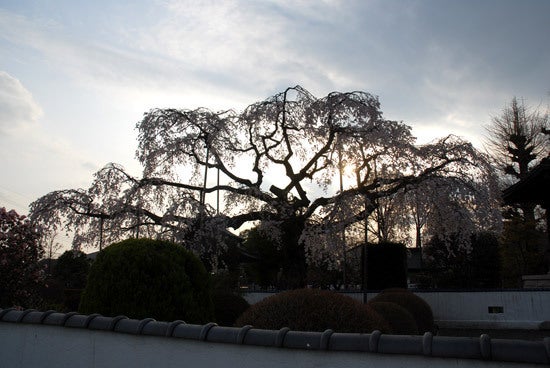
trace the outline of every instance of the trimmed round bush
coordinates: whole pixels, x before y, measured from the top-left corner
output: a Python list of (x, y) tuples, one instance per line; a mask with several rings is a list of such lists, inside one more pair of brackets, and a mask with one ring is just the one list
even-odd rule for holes
[(129, 239), (106, 247), (98, 256), (91, 268), (86, 288), (83, 293), (79, 310), (83, 313), (98, 313), (108, 316), (124, 315), (132, 318), (141, 319), (149, 317), (164, 321), (183, 320), (189, 323), (206, 323), (214, 319), (210, 280), (204, 266), (196, 256), (179, 245), (170, 242), (144, 239)]
[(389, 327), (383, 318), (369, 307), (347, 296), (325, 290), (311, 289), (298, 289), (275, 294), (251, 306), (236, 322), (236, 326), (252, 325), (256, 328), (276, 330), (285, 327), (298, 331), (322, 331), (329, 329), (338, 332), (368, 333), (374, 330), (389, 331)]
[(382, 291), (368, 303), (381, 302), (388, 302), (397, 304), (407, 310), (411, 314), (415, 321), (418, 328), (418, 333), (422, 334), (425, 332), (434, 332), (434, 321), (432, 309), (424, 300), (413, 293), (405, 289), (387, 289)]
[(418, 329), (414, 317), (406, 309), (395, 303), (387, 302), (372, 302), (367, 304), (384, 318), (389, 325), (391, 334), (402, 335), (418, 335)]
[(233, 293), (220, 291), (213, 294), (213, 298), (215, 314), (215, 319), (218, 325), (225, 326), (233, 326), (239, 316), (241, 316), (251, 305), (241, 296)]

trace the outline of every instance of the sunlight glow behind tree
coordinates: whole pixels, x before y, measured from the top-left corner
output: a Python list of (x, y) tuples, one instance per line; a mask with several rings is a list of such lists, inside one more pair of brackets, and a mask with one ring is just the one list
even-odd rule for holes
[[(296, 86), (249, 106), (241, 113), (230, 111), (214, 112), (204, 108), (192, 110), (152, 109), (137, 126), (139, 135), (136, 155), (143, 168), (143, 178), (133, 178), (120, 165), (110, 164), (98, 172), (89, 190), (66, 190), (49, 193), (31, 204), (31, 217), (50, 229), (61, 227), (76, 230), (75, 245), (107, 244), (129, 236), (165, 238), (179, 242), (195, 252), (215, 257), (224, 249), (229, 229), (238, 230), (244, 223), (255, 222), (283, 249), (287, 261), (283, 266), (283, 283), (288, 287), (302, 286), (305, 282), (307, 264), (338, 258), (342, 248), (333, 239), (354, 224), (367, 220), (383, 200), (421, 188), (424, 183), (437, 183), (449, 187), (448, 196), (466, 194), (461, 198), (492, 219), (495, 199), (491, 169), (483, 156), (469, 144), (451, 135), (431, 144), (416, 146), (409, 125), (383, 118), (377, 97), (364, 92), (332, 93), (318, 100), (302, 87)], [(335, 185), (340, 159), (353, 176), (342, 189)], [(223, 207), (219, 213), (204, 200), (204, 195), (217, 192), (223, 193)], [(219, 184), (205, 181), (205, 170), (219, 170), (223, 179)]]

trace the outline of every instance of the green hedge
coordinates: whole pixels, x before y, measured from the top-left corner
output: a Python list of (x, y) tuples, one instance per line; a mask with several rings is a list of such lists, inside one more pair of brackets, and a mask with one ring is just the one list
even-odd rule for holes
[(216, 321), (218, 325), (225, 326), (233, 326), (236, 321), (250, 306), (250, 305), (242, 296), (228, 292), (218, 291), (214, 293), (213, 297)]
[(383, 317), (387, 322), (391, 330), (390, 333), (397, 335), (414, 335), (418, 334), (418, 328), (415, 320), (411, 313), (404, 308), (397, 304), (392, 302), (371, 302), (367, 304)]
[(418, 328), (418, 332), (422, 334), (425, 332), (434, 332), (434, 321), (432, 309), (424, 300), (413, 293), (405, 289), (386, 289), (381, 292), (374, 298), (370, 300), (367, 304), (379, 302), (387, 302), (394, 303), (404, 308), (411, 314), (415, 321)]
[(130, 239), (106, 247), (98, 256), (91, 268), (86, 288), (84, 291), (79, 309), (83, 313), (98, 313), (109, 316), (122, 315), (139, 319), (150, 317), (160, 320), (169, 321), (180, 319), (190, 323), (206, 323), (214, 319), (210, 280), (209, 276), (200, 260), (194, 255), (180, 246), (169, 242), (144, 239)]
[(337, 332), (346, 332), (367, 333), (374, 330), (389, 331), (389, 326), (381, 316), (369, 307), (347, 296), (325, 290), (311, 289), (298, 289), (275, 294), (251, 306), (236, 322), (236, 326), (251, 325), (256, 328), (267, 329), (279, 329), (285, 327), (299, 331), (323, 331), (327, 329), (331, 329)]

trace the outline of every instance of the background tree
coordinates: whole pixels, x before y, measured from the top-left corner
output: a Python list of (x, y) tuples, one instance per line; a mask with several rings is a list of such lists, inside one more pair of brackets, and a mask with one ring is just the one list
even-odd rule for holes
[(83, 252), (76, 250), (67, 250), (58, 258), (54, 268), (53, 276), (60, 280), (65, 288), (72, 289), (82, 289), (86, 286), (86, 282), (90, 268), (91, 262)]
[(501, 287), (499, 242), (496, 234), (491, 232), (477, 232), (470, 235), (469, 249), (461, 246), (462, 234), (455, 234), (448, 239), (443, 239), (438, 236), (431, 237), (425, 248), (426, 267), (432, 279), (432, 286), (443, 288), (496, 288)]
[[(365, 92), (333, 93), (318, 99), (300, 87), (293, 87), (248, 107), (241, 113), (230, 111), (215, 112), (202, 108), (192, 110), (156, 109), (149, 111), (138, 125), (138, 143), (137, 157), (144, 169), (141, 180), (130, 176), (120, 166), (110, 165), (98, 173), (91, 189), (52, 192), (31, 204), (33, 218), (50, 228), (66, 226), (77, 231), (76, 243), (102, 244), (107, 236), (111, 240), (153, 229), (159, 237), (172, 239), (199, 253), (211, 251), (203, 247), (212, 245), (212, 255), (224, 248), (224, 236), (230, 228), (237, 229), (247, 222), (260, 221), (285, 255), (282, 273), (287, 287), (299, 287), (305, 284), (307, 263), (314, 264), (337, 252), (333, 239), (355, 223), (368, 219), (380, 198), (387, 198), (404, 189), (434, 178), (457, 178), (457, 183), (476, 187), (476, 182), (485, 175), (484, 159), (470, 144), (455, 137), (447, 137), (427, 145), (417, 147), (410, 126), (383, 118), (377, 98)], [(354, 177), (339, 189), (333, 185), (343, 161)], [(224, 194), (220, 212), (209, 204), (207, 198), (212, 193)], [(208, 169), (221, 173), (219, 182), (207, 181)], [(216, 242), (201, 242), (204, 236), (215, 237)], [(487, 199), (480, 195), (474, 199), (481, 205)], [(373, 169), (375, 163), (384, 166), (383, 171)]]
[(0, 307), (6, 308), (16, 306), (26, 308), (36, 306), (38, 302), (38, 292), (45, 275), (43, 267), (39, 262), (44, 255), (44, 251), (39, 240), (41, 235), (40, 228), (24, 216), (13, 210), (7, 211), (3, 206), (0, 210)]
[(505, 107), (500, 115), (492, 118), (492, 122), (486, 128), (489, 135), (486, 142), (488, 149), (500, 170), (511, 178), (514, 182), (525, 177), (531, 168), (546, 155), (549, 148), (544, 132), (550, 128), (548, 124), (548, 114), (531, 108), (523, 102), (519, 103), (514, 96), (510, 104)]
[(56, 241), (57, 233), (49, 233), (43, 232), (41, 240), (42, 244), (42, 248), (43, 248), (45, 252), (45, 256), (47, 264), (47, 272), (50, 276), (53, 271), (53, 265), (54, 257), (58, 251), (62, 248), (62, 244)]
[(262, 228), (259, 226), (245, 231), (240, 235), (244, 238), (243, 247), (250, 256), (244, 263), (244, 269), (248, 277), (249, 281), (253, 282), (263, 288), (278, 287), (278, 276), (283, 263), (283, 255), (278, 245), (273, 243), (267, 235), (262, 233)]
[[(500, 171), (501, 186), (505, 188), (527, 176), (532, 168), (538, 164), (548, 153), (550, 146), (546, 133), (549, 127), (549, 120), (548, 113), (543, 113), (526, 105), (523, 101), (521, 103), (514, 97), (499, 116), (494, 117), (487, 129), (489, 135), (486, 142), (487, 148), (496, 166)], [(501, 244), (503, 273), (505, 285), (517, 287), (520, 283), (521, 275), (528, 274), (546, 272), (543, 261), (546, 241), (539, 228), (539, 223), (544, 217), (544, 210), (534, 203), (525, 202), (519, 204), (503, 206), (504, 226), (503, 239)]]
[[(491, 124), (486, 127), (488, 134), (486, 141), (487, 148), (495, 164), (502, 174), (503, 185), (508, 186), (525, 177), (533, 166), (546, 156), (549, 148), (548, 140), (543, 132), (549, 128), (548, 114), (544, 114), (527, 106), (523, 102), (519, 103), (514, 96), (509, 105), (505, 107), (500, 115), (493, 118)], [(535, 205), (526, 203), (521, 205), (522, 216), (527, 223), (535, 223)]]

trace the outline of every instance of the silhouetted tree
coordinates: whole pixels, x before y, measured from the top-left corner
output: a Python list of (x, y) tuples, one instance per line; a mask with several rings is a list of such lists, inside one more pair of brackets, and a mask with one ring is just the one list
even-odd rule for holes
[(0, 207), (0, 308), (11, 307), (15, 306), (29, 308), (37, 305), (38, 292), (45, 275), (43, 267), (39, 262), (44, 255), (44, 251), (40, 242), (41, 233), (40, 228), (24, 216), (19, 214), (14, 210), (7, 211), (4, 207)]
[[(550, 124), (548, 114), (531, 108), (513, 98), (510, 104), (506, 106), (500, 115), (493, 118), (491, 123), (487, 128), (489, 135), (487, 139), (487, 147), (496, 165), (501, 173), (502, 186), (506, 187), (526, 177), (532, 169), (547, 155), (550, 145), (546, 135)], [(544, 211), (533, 202), (526, 201), (521, 203), (510, 204), (503, 206), (502, 210), (505, 220), (502, 244), (502, 258), (503, 274), (506, 286), (518, 286), (522, 274), (538, 273), (542, 270), (540, 260), (544, 258), (544, 239), (538, 227)]]
[[(500, 115), (493, 118), (491, 124), (486, 127), (488, 135), (486, 142), (489, 151), (496, 165), (502, 173), (505, 185), (509, 185), (522, 179), (529, 173), (530, 169), (538, 163), (547, 153), (549, 146), (544, 131), (549, 127), (548, 115), (533, 109), (523, 103), (519, 103), (514, 96), (510, 104), (505, 107)], [(531, 203), (522, 203), (520, 207), (525, 223), (535, 223), (535, 205)]]
[[(300, 87), (294, 87), (249, 106), (242, 112), (227, 111), (215, 112), (202, 108), (193, 110), (153, 109), (138, 124), (138, 159), (144, 167), (142, 178), (136, 178), (126, 173), (122, 167), (112, 164), (99, 171), (89, 190), (68, 190), (49, 193), (31, 204), (33, 218), (49, 228), (64, 226), (76, 231), (76, 244), (102, 244), (132, 235), (137, 237), (146, 232), (155, 232), (157, 237), (178, 241), (198, 253), (223, 250), (225, 233), (229, 228), (237, 229), (247, 222), (260, 221), (285, 255), (282, 274), (287, 287), (299, 287), (305, 284), (307, 263), (315, 264), (327, 259), (327, 253), (334, 259), (346, 252), (334, 239), (351, 225), (366, 220), (376, 207), (379, 199), (392, 196), (404, 189), (438, 178), (453, 178), (462, 185), (478, 188), (488, 169), (484, 159), (470, 144), (455, 137), (447, 137), (428, 145), (416, 146), (409, 125), (383, 118), (377, 97), (364, 92), (334, 93), (318, 99)], [(340, 190), (333, 185), (343, 162), (354, 176)], [(223, 198), (220, 211), (208, 203), (206, 195), (222, 192)], [(207, 180), (209, 169), (220, 174), (220, 181)], [(375, 164), (384, 166), (384, 171), (372, 170)], [(481, 204), (487, 197), (479, 195), (475, 200)], [(202, 242), (204, 235), (218, 242)], [(203, 249), (211, 244), (214, 249)]]
[(447, 288), (493, 288), (501, 286), (500, 269), (501, 262), (498, 238), (496, 234), (491, 232), (478, 232), (470, 235), (470, 246), (466, 248), (460, 245), (462, 234), (455, 234), (446, 241), (438, 236), (434, 236), (427, 242), (424, 253), (426, 267), (432, 278), (433, 286)]
[(53, 271), (53, 275), (60, 280), (64, 288), (73, 289), (82, 289), (86, 286), (86, 282), (90, 267), (91, 262), (83, 252), (76, 250), (67, 250), (58, 258)]

